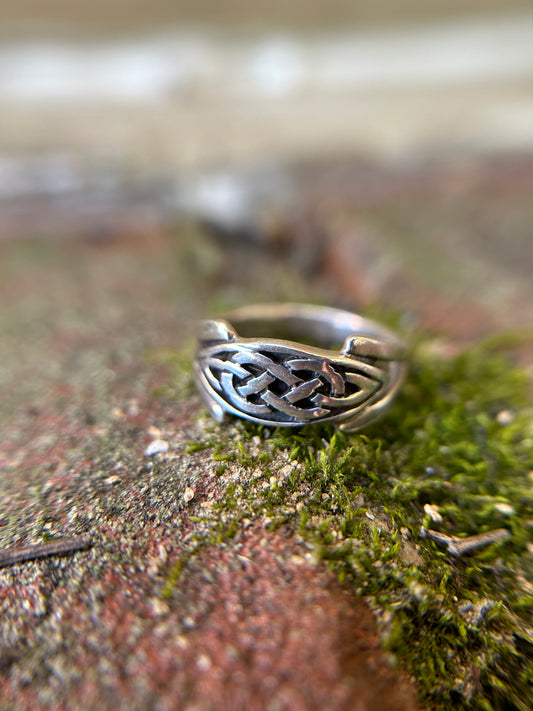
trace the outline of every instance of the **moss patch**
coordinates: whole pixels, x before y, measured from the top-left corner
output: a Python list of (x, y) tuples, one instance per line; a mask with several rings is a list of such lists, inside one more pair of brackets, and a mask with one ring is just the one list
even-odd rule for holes
[[(385, 645), (417, 680), (423, 702), (428, 709), (529, 709), (533, 677), (533, 586), (529, 581), (533, 573), (533, 433), (525, 373), (511, 365), (495, 342), (487, 343), (452, 358), (440, 358), (427, 343), (418, 344), (412, 355), (409, 380), (389, 415), (362, 434), (345, 435), (324, 424), (295, 430), (271, 429), (236, 420), (225, 427), (214, 426), (204, 439), (190, 443), (190, 457), (209, 448), (227, 488), (214, 516), (212, 510), (199, 518), (199, 533), (171, 575), (165, 592), (169, 596), (186, 567), (187, 559), (207, 543), (217, 543), (231, 536), (247, 518), (261, 517), (267, 526), (289, 525), (312, 546), (316, 560), (326, 560), (354, 592), (365, 597), (376, 613)], [(421, 525), (452, 535), (465, 536), (507, 527), (512, 538), (458, 559), (452, 558), (444, 547), (420, 536)]]

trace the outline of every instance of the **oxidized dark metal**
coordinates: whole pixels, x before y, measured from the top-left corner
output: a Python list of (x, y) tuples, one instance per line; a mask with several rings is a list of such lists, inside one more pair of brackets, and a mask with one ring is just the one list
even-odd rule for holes
[[(314, 422), (333, 421), (346, 431), (354, 431), (378, 417), (397, 391), (404, 377), (405, 365), (402, 359), (403, 346), (390, 332), (373, 322), (350, 313), (324, 307), (285, 304), (251, 307), (232, 313), (227, 319), (203, 322), (199, 339), (200, 344), (195, 365), (200, 389), (212, 414), (220, 420), (227, 412), (256, 422), (278, 426), (298, 426)], [(276, 338), (249, 338), (238, 336), (236, 329), (240, 324), (247, 332), (250, 328), (292, 330), (321, 342), (345, 340), (340, 352)]]

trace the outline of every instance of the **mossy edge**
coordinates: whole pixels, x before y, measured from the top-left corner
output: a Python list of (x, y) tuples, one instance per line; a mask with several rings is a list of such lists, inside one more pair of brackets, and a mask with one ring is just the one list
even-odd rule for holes
[[(528, 582), (533, 572), (533, 431), (525, 371), (513, 366), (504, 351), (515, 339), (493, 339), (449, 359), (436, 355), (430, 341), (421, 339), (411, 353), (410, 375), (403, 392), (387, 417), (361, 434), (347, 436), (326, 425), (305, 427), (298, 431), (268, 428), (239, 421), (212, 429), (212, 434), (189, 444), (190, 457), (209, 450), (222, 475), (229, 466), (255, 472), (253, 477), (232, 478), (217, 506), (220, 515), (212, 518), (169, 576), (164, 593), (168, 597), (186, 570), (187, 560), (205, 546), (231, 539), (244, 520), (260, 517), (268, 527), (287, 525), (313, 547), (315, 559), (325, 561), (356, 594), (364, 596), (375, 612), (385, 646), (417, 682), (423, 705), (429, 709), (528, 709), (533, 680), (533, 586)], [(441, 546), (419, 537), (421, 524), (452, 535), (470, 535), (505, 526), (513, 533), (510, 541), (490, 546), (462, 559), (454, 559)], [(180, 390), (183, 385), (183, 358), (177, 358)], [(427, 506), (435, 507), (442, 521), (432, 521)]]

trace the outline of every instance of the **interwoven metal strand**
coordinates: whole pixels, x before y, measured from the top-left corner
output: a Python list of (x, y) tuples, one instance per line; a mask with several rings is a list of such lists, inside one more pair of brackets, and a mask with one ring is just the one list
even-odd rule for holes
[(240, 412), (253, 418), (281, 423), (306, 422), (328, 419), (362, 404), (383, 386), (384, 373), (372, 365), (342, 358), (336, 363), (331, 359), (310, 356), (308, 352), (295, 349), (280, 351), (273, 348), (270, 354), (265, 346), (260, 352), (241, 343), (225, 343), (209, 347), (199, 354), (200, 368), (210, 385), (224, 401)]

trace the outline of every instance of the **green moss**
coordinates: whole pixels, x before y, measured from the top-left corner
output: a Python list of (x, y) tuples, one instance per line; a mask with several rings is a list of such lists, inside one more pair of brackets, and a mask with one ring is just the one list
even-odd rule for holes
[(211, 440), (207, 441), (194, 441), (189, 444), (187, 448), (187, 453), (191, 454), (203, 451), (212, 448), (213, 444)]
[(192, 395), (194, 391), (194, 381), (192, 369), (193, 356), (196, 348), (196, 343), (194, 337), (189, 337), (178, 352), (171, 349), (161, 349), (148, 353), (147, 357), (149, 361), (168, 367), (174, 374), (171, 380), (164, 386), (153, 392), (154, 396), (158, 396), (179, 399), (183, 399)]
[[(375, 611), (386, 646), (417, 681), (423, 702), (427, 709), (529, 709), (533, 671), (533, 614), (531, 578), (533, 567), (531, 544), (533, 537), (533, 428), (528, 406), (526, 374), (500, 353), (502, 342), (477, 347), (450, 359), (435, 357), (426, 343), (420, 343), (412, 354), (409, 380), (388, 416), (361, 434), (345, 435), (328, 426), (272, 430), (241, 421), (219, 430), (217, 439), (193, 444), (192, 449), (211, 448), (213, 459), (246, 471), (260, 469), (260, 477), (243, 476), (241, 482), (228, 484), (219, 506), (220, 514), (199, 543), (222, 541), (236, 531), (243, 517), (267, 516), (272, 527), (288, 522), (296, 533), (314, 544), (316, 557), (327, 562), (356, 594), (365, 596)], [(470, 535), (505, 526), (512, 532), (511, 540), (479, 550), (475, 555), (453, 560), (443, 547), (420, 537), (421, 524), (451, 535)], [(443, 522), (435, 524), (424, 510), (425, 503), (437, 507)], [(277, 477), (287, 462), (289, 471)]]

